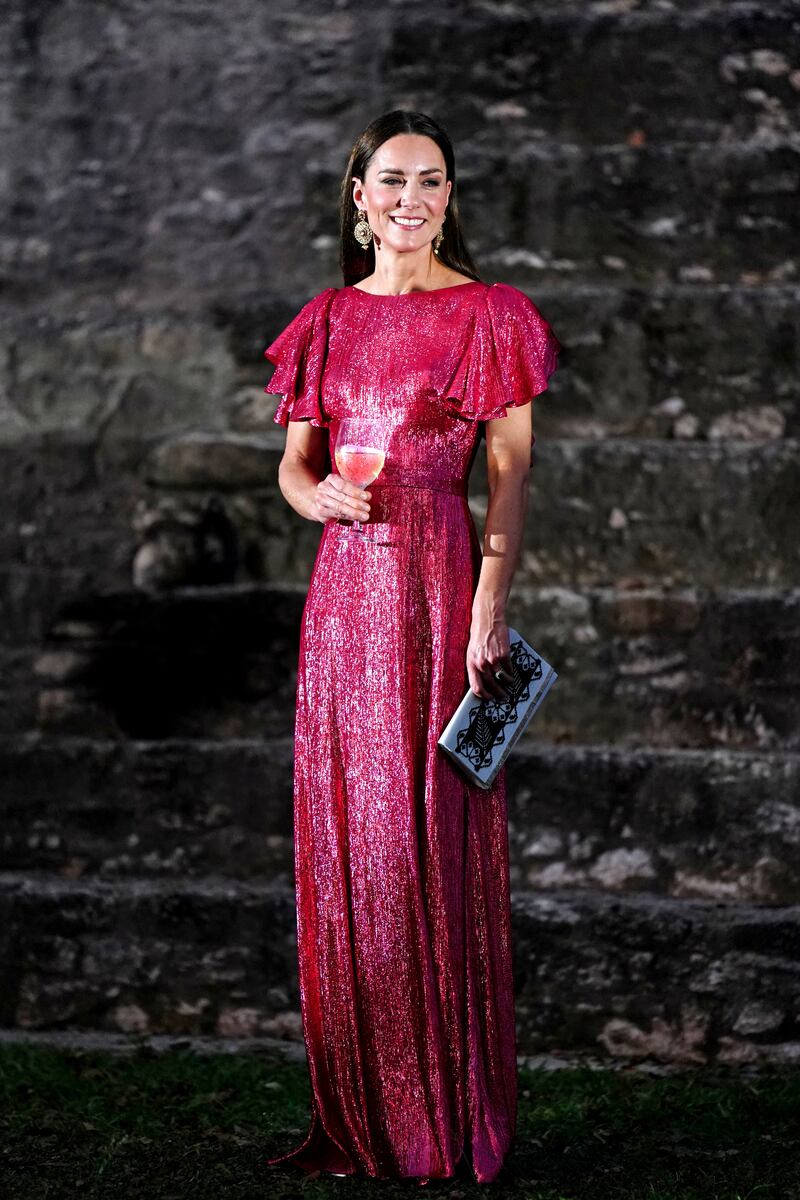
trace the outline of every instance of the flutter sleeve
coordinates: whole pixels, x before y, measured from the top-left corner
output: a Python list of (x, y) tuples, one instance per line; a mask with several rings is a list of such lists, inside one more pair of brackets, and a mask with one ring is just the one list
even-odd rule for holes
[(526, 404), (547, 388), (549, 378), (557, 368), (561, 345), (550, 325), (527, 295), (511, 285), (496, 282), (486, 289), (483, 302), (478, 309), (469, 344), (447, 391), (447, 400), (460, 415), (480, 422), (506, 416), (506, 409)]
[(274, 420), (285, 427), (290, 420), (309, 420), (312, 425), (326, 428), (329, 423), (322, 404), (321, 385), (328, 347), (328, 316), (330, 304), (336, 289), (330, 287), (308, 302), (270, 345), (264, 350), (264, 356), (276, 367), (264, 391), (281, 397)]

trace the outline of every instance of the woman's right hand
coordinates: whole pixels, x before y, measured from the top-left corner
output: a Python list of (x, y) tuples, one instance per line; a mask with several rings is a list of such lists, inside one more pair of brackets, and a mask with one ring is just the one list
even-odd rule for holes
[(336, 473), (330, 473), (317, 484), (314, 501), (321, 523), (341, 519), (352, 521), (357, 519), (363, 522), (369, 519), (371, 493), (359, 488)]

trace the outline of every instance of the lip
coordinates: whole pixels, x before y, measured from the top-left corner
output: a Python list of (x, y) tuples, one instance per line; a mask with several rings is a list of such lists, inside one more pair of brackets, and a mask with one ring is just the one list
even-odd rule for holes
[(416, 217), (401, 218), (401, 219), (414, 220), (419, 222), (419, 224), (413, 227), (400, 225), (396, 219), (394, 214), (389, 214), (389, 218), (396, 224), (398, 224), (398, 227), (410, 229), (415, 228), (419, 228), (425, 223), (425, 219)]

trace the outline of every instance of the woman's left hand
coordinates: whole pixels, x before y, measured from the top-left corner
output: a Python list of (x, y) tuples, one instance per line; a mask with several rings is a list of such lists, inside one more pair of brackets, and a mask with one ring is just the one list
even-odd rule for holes
[[(470, 688), (476, 695), (484, 699), (508, 699), (508, 692), (503, 683), (510, 683), (513, 678), (507, 622), (496, 619), (490, 623), (475, 617), (472, 622), (466, 660)], [(506, 677), (498, 680), (495, 675), (502, 671)]]

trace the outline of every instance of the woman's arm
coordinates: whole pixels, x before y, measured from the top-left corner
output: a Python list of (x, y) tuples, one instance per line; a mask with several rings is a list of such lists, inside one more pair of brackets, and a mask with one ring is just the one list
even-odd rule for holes
[(489, 496), (483, 543), (483, 559), (477, 587), (473, 600), (470, 639), (467, 654), (467, 669), (471, 688), (478, 696), (505, 698), (506, 692), (494, 677), (495, 670), (502, 669), (510, 676), (512, 672), (506, 616), (506, 606), (520, 551), (528, 498), (531, 455), (532, 407), (530, 402), (525, 405), (507, 408), (507, 416), (485, 422)]
[(368, 501), (371, 494), (350, 483), (337, 474), (331, 473), (323, 478), (328, 437), (327, 431), (312, 425), (309, 421), (288, 421), (285, 450), (278, 469), (278, 481), (281, 492), (291, 507), (303, 517), (323, 523), (340, 518), (368, 520), (370, 508)]

